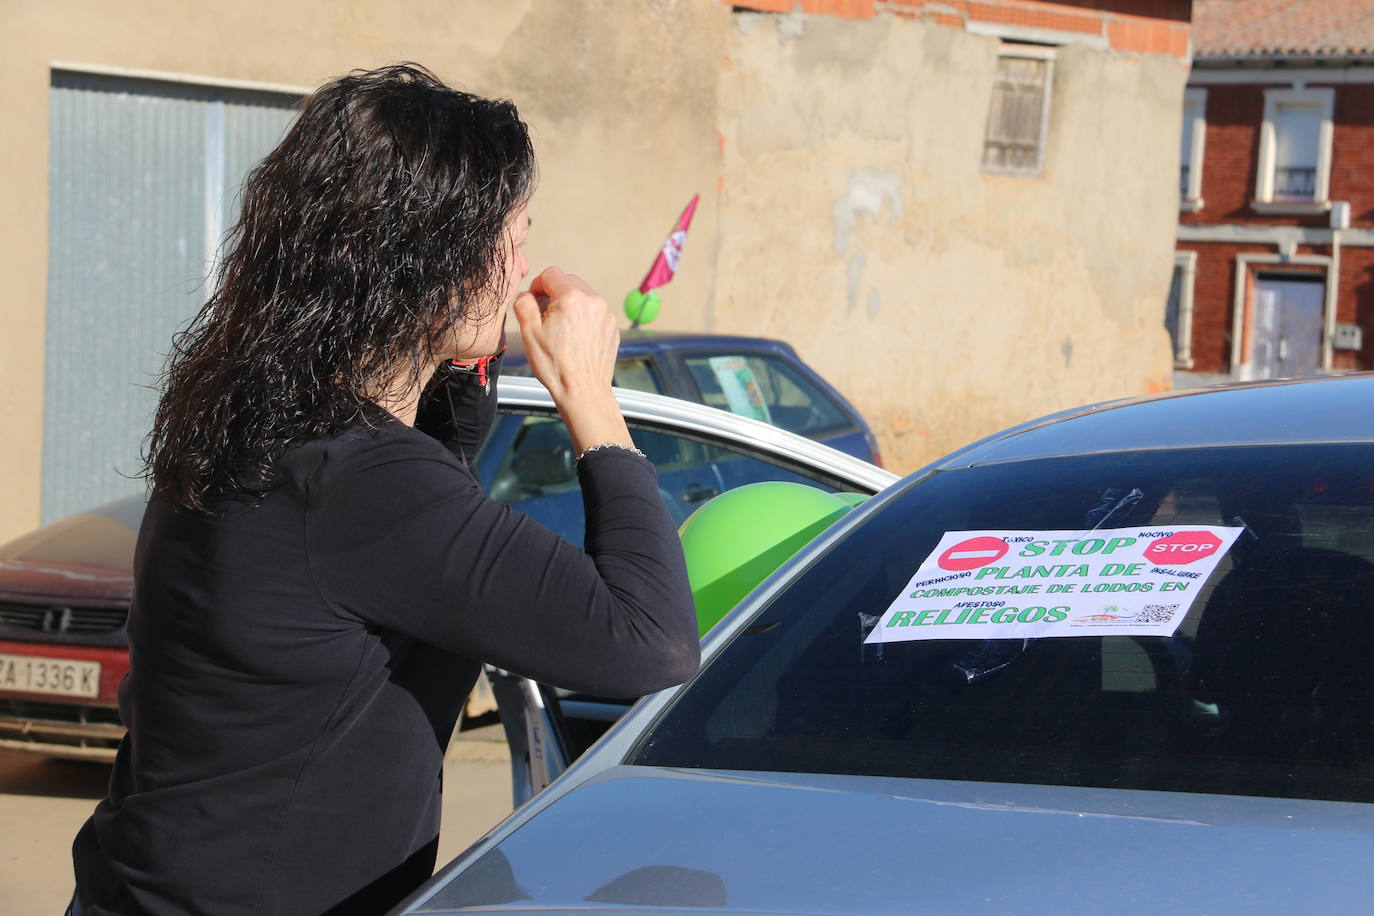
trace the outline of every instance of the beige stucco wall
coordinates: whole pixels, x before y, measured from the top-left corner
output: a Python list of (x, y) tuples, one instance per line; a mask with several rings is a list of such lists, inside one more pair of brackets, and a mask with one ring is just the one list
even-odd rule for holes
[(7, 119), (0, 159), (0, 280), (0, 417), (9, 439), (0, 456), (0, 540), (38, 521), (41, 460), (48, 83), (53, 61), (308, 87), (351, 68), (413, 58), (473, 92), (514, 98), (533, 130), (542, 170), (529, 252), (534, 269), (555, 263), (581, 273), (615, 302), (638, 281), (682, 205), (697, 191), (703, 195), (677, 280), (664, 290), (666, 327), (764, 334), (788, 339), (872, 420), (889, 467), (902, 472), (983, 434), (1054, 409), (1168, 386), (1171, 358), (1161, 319), (1172, 262), (1179, 113), (1186, 71), (1178, 61), (1069, 46), (1057, 50), (1046, 168), (1039, 178), (983, 175), (979, 165), (998, 40), (885, 14), (864, 22), (819, 16), (734, 13), (718, 0), (450, 0), (187, 3), (182, 0), (1, 0), (0, 67)]
[(394, 3), (371, 0), (239, 0), (231, 4), (179, 0), (0, 0), (0, 73), (5, 115), (0, 171), (0, 421), (8, 439), (0, 454), (0, 541), (38, 522), (41, 465), (48, 139), (47, 104), (51, 65), (58, 61), (214, 78), (310, 87), (350, 69), (409, 59), (426, 64), (447, 80), (482, 94), (514, 98), (532, 129), (541, 165), (541, 183), (531, 211), (534, 222), (528, 251), (535, 270), (552, 263), (580, 273), (615, 301), (639, 281), (684, 204), (697, 191), (704, 195), (677, 280), (664, 291), (665, 311), (678, 326), (700, 327), (710, 292), (719, 150), (715, 126), (716, 86), (731, 14), (714, 0), (406, 0)]
[(998, 40), (888, 15), (860, 23), (819, 16), (735, 15), (721, 91), (724, 178), (713, 319), (715, 326), (785, 338), (853, 400), (875, 427), (888, 466), (902, 472), (1006, 425), (1072, 405), (1168, 387), (1172, 361), (1162, 319), (1172, 262), (1179, 107), (1187, 69), (1164, 57), (1133, 58), (1079, 46), (1057, 49), (1045, 171), (1039, 178), (1010, 178), (981, 173), (981, 157)]

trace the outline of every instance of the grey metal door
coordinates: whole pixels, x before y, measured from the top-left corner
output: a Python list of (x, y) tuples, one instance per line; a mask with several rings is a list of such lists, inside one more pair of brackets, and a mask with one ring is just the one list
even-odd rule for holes
[(45, 522), (103, 502), (142, 491), (140, 451), (157, 398), (153, 387), (174, 335), (195, 314), (207, 295), (206, 279), (223, 236), (237, 218), (237, 193), (247, 171), (277, 142), (292, 119), (299, 97), (57, 71), (51, 80), (48, 271), (46, 311), (42, 517)]
[(1254, 379), (1311, 375), (1321, 366), (1321, 342), (1325, 297), (1324, 283), (1321, 279), (1260, 275), (1255, 281), (1250, 359)]

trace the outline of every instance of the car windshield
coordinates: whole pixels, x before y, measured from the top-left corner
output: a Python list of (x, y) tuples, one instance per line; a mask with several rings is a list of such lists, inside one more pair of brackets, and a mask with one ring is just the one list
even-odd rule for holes
[[(658, 766), (854, 774), (1374, 802), (1374, 477), (1374, 446), (1328, 445), (1154, 451), (1029, 460), (940, 472), (900, 493), (821, 557), (749, 621), (639, 740), (625, 762)], [(862, 640), (947, 532), (1076, 530), (1105, 526), (1112, 527), (1206, 525), (1240, 529), (1172, 636), (1094, 635), (1032, 639), (941, 639), (866, 645)]]

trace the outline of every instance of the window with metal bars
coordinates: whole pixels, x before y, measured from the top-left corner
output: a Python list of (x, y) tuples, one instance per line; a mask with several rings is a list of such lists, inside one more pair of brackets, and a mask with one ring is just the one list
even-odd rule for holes
[(999, 59), (988, 116), (983, 163), (983, 171), (1016, 175), (1036, 175), (1042, 170), (1047, 129), (1052, 61), (1039, 57), (1026, 57), (1004, 54)]
[(1335, 89), (1329, 88), (1285, 89), (1265, 89), (1264, 121), (1260, 132), (1254, 205), (1262, 212), (1316, 213), (1326, 210), (1329, 191)]
[(1324, 113), (1318, 105), (1279, 105), (1275, 122), (1276, 145), (1272, 195), (1274, 199), (1313, 200), (1316, 195), (1317, 164), (1320, 157), (1320, 132)]

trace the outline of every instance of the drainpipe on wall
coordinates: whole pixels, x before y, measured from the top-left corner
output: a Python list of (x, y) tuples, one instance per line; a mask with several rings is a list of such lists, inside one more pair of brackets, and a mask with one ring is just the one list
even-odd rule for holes
[(1325, 315), (1322, 350), (1322, 369), (1328, 371), (1332, 370), (1333, 356), (1333, 348), (1336, 320), (1337, 297), (1340, 281), (1340, 243), (1341, 231), (1350, 227), (1350, 203), (1346, 201), (1335, 201), (1330, 212), (1331, 240), (1331, 261), (1326, 289)]

